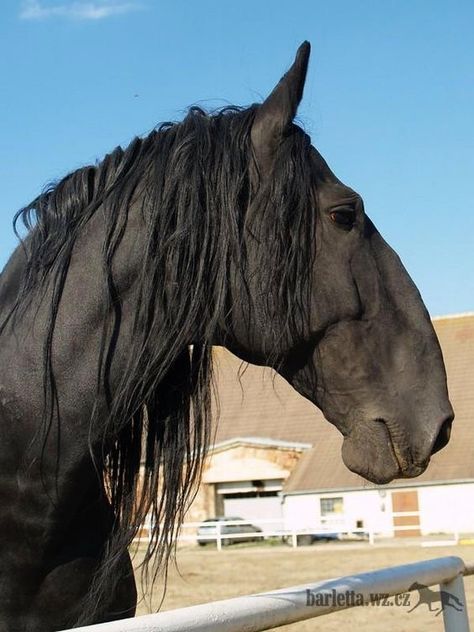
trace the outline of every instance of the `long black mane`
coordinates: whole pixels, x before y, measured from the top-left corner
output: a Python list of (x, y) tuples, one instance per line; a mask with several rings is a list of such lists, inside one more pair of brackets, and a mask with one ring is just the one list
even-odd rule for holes
[[(182, 122), (164, 124), (145, 138), (135, 140), (124, 150), (117, 148), (99, 164), (77, 170), (47, 190), (16, 215), (15, 222), (21, 219), (30, 231), (24, 241), (27, 262), (22, 275), (18, 295), (8, 318), (16, 318), (49, 287), (52, 296), (44, 345), (44, 427), (49, 427), (56, 420), (57, 402), (52, 347), (57, 317), (74, 249), (85, 227), (101, 209), (106, 235), (100, 246), (104, 325), (96, 362), (97, 401), (107, 400), (107, 416), (99, 416), (95, 407), (90, 419), (91, 437), (101, 438), (89, 447), (118, 520), (84, 609), (86, 620), (106, 591), (113, 590), (114, 565), (118, 563), (120, 552), (129, 545), (147, 515), (152, 517), (153, 530), (144, 562), (156, 561), (155, 569), (166, 567), (179, 526), (194, 494), (211, 434), (212, 367), (211, 348), (218, 334), (230, 337), (229, 326), (236, 297), (229, 292), (229, 278), (237, 276), (241, 302), (258, 311), (274, 342), (264, 350), (267, 363), (275, 365), (283, 341), (293, 341), (305, 326), (314, 257), (316, 210), (311, 194), (312, 180), (306, 135), (297, 126), (282, 143), (271, 178), (264, 179), (252, 165), (250, 131), (258, 105), (246, 109), (230, 108), (210, 114), (193, 107)], [(110, 389), (110, 372), (122, 320), (121, 304), (114, 271), (115, 256), (124, 237), (132, 208), (141, 214), (145, 235), (140, 267), (136, 272), (137, 301), (128, 359), (118, 388)], [(249, 273), (260, 288), (259, 306), (251, 304), (248, 288)]]

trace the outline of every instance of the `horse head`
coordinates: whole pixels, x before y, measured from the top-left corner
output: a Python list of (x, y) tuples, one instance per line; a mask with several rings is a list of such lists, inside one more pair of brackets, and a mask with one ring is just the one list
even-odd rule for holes
[[(426, 309), (404, 267), (365, 214), (361, 197), (337, 179), (294, 119), (302, 96), (309, 56), (307, 42), (299, 50), (294, 64), (261, 106), (228, 108), (212, 115), (193, 107), (182, 122), (165, 124), (123, 150), (119, 147), (96, 165), (78, 169), (47, 190), (17, 214), (31, 230), (4, 270), (0, 287), (1, 385), (0, 419), (2, 436), (0, 491), (7, 511), (0, 530), (5, 552), (0, 561), (6, 578), (0, 598), (1, 629), (21, 629), (27, 615), (30, 629), (49, 630), (116, 619), (118, 611), (134, 614), (136, 595), (127, 548), (147, 517), (152, 517), (144, 568), (150, 560), (164, 568), (175, 550), (173, 544), (201, 473), (205, 449), (211, 439), (212, 345), (224, 344), (245, 359), (274, 367), (299, 393), (311, 400), (344, 435), (343, 457), (349, 468), (378, 483), (423, 472), (432, 453), (447, 444), (452, 416), (441, 352)], [(23, 606), (14, 612), (11, 605), (15, 600)]]
[(361, 196), (336, 177), (305, 133), (294, 122), (303, 91), (311, 46), (305, 42), (299, 49), (294, 63), (261, 106), (257, 108), (251, 131), (253, 192), (246, 217), (247, 272), (245, 281), (249, 301), (238, 308), (234, 320), (253, 324), (249, 328), (234, 326), (234, 350), (243, 358), (263, 364), (271, 364), (298, 392), (318, 406), (326, 417), (344, 436), (342, 457), (349, 469), (376, 483), (385, 483), (397, 477), (414, 477), (425, 471), (431, 455), (448, 443), (453, 413), (448, 397), (442, 354), (431, 321), (419, 293), (395, 252), (389, 247), (366, 214)]

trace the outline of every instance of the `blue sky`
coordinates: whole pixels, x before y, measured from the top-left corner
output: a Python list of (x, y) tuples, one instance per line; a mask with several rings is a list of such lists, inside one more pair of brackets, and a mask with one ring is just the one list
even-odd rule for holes
[(46, 183), (95, 160), (118, 144), (127, 144), (135, 135), (148, 133), (159, 121), (181, 119), (186, 107), (195, 103), (210, 107), (232, 103), (243, 105), (262, 99), (291, 62), (299, 42), (310, 39), (313, 51), (300, 120), (338, 177), (363, 194), (367, 211), (387, 240), (398, 251), (419, 288), (432, 315), (474, 311), (473, 170), (474, 166), (474, 5), (472, 0), (313, 0), (240, 0), (234, 3), (206, 0), (171, 0), (166, 2), (147, 0), (3, 0), (0, 12), (1, 140), (0, 265), (4, 264), (16, 244), (10, 222), (15, 211), (35, 197)]

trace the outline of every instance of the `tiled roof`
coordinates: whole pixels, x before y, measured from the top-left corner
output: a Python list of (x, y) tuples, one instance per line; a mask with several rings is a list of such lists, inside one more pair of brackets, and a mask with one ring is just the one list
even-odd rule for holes
[[(368, 482), (345, 467), (341, 458), (342, 437), (332, 425), (325, 421), (321, 412), (312, 404), (300, 396), (281, 378), (269, 369), (244, 364), (223, 348), (216, 349), (217, 383), (220, 402), (220, 419), (216, 432), (216, 443), (237, 437), (259, 437), (284, 441), (310, 443), (313, 447), (304, 454), (287, 482), (285, 490), (290, 492), (329, 489), (372, 487)], [(474, 479), (474, 313), (434, 319), (434, 325), (440, 341), (447, 369), (450, 398), (456, 414), (451, 440), (448, 446), (434, 456), (427, 471), (417, 479), (398, 481), (398, 484)]]
[(327, 422), (315, 406), (300, 396), (281, 378), (270, 369), (251, 365), (242, 362), (223, 348), (215, 348), (217, 388), (220, 407), (220, 416), (216, 436), (216, 443), (236, 437), (261, 437), (290, 442), (302, 442), (314, 445)]

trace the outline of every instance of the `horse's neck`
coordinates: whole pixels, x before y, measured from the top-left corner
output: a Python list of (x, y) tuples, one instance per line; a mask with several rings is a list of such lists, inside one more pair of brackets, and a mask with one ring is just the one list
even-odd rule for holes
[[(83, 341), (91, 362), (96, 362), (100, 347), (100, 341), (103, 334), (104, 318), (113, 319), (114, 315), (105, 311), (108, 299), (108, 289), (103, 259), (103, 245), (105, 237), (103, 214), (98, 211), (78, 238), (73, 251), (62, 296), (55, 329), (61, 341), (54, 350), (68, 361), (69, 354), (75, 348), (73, 357), (77, 356), (78, 341)], [(134, 311), (136, 307), (137, 278), (143, 251), (142, 241), (144, 230), (138, 213), (132, 212), (123, 238), (114, 256), (112, 266), (113, 281), (121, 311), (120, 320), (120, 333), (115, 362), (117, 371), (120, 371), (120, 363), (125, 361), (124, 357), (133, 322)]]
[[(53, 344), (53, 363), (58, 380), (62, 385), (64, 392), (94, 393), (94, 380), (104, 323), (104, 308), (107, 286), (103, 269), (104, 216), (100, 209), (77, 238), (67, 272), (67, 276), (56, 317)], [(50, 282), (32, 295), (31, 300), (12, 325), (19, 336), (9, 336), (6, 329), (0, 348), (2, 357), (6, 354), (15, 359), (18, 375), (31, 381), (31, 366), (37, 367), (35, 374), (41, 375), (44, 358), (44, 344), (51, 321), (51, 308), (53, 296), (53, 288)], [(114, 282), (122, 304), (121, 339), (114, 363), (115, 371), (119, 373), (126, 356), (127, 339), (130, 335), (135, 303), (134, 288), (142, 254), (140, 238), (144, 231), (138, 213), (131, 213), (128, 227), (115, 255), (113, 265)], [(0, 278), (0, 324), (10, 311), (20, 291), (27, 260), (20, 246), (13, 254)], [(21, 348), (15, 350), (15, 339), (21, 340)]]

